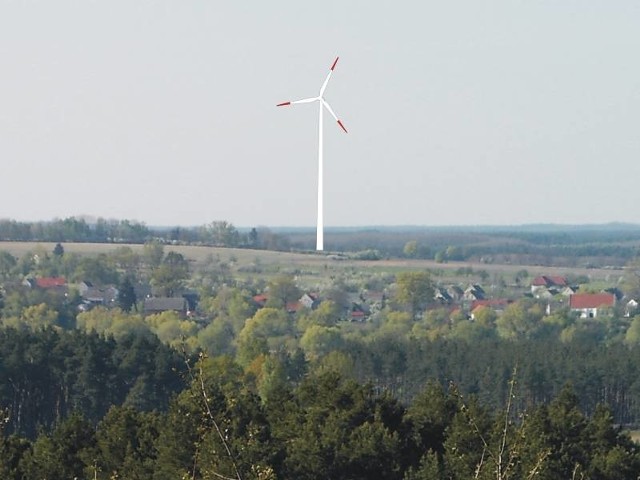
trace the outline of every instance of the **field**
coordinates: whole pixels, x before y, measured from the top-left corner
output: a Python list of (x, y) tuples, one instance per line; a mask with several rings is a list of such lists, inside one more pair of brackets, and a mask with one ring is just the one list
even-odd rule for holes
[[(228, 264), (233, 274), (242, 277), (248, 273), (254, 276), (269, 276), (280, 273), (292, 274), (301, 277), (307, 276), (317, 278), (343, 274), (366, 273), (392, 274), (400, 271), (413, 270), (429, 270), (434, 277), (444, 282), (470, 282), (475, 276), (460, 275), (460, 269), (471, 268), (474, 272), (485, 271), (491, 279), (501, 275), (508, 283), (520, 270), (526, 270), (530, 278), (540, 275), (554, 275), (585, 276), (592, 282), (615, 285), (622, 276), (624, 271), (600, 268), (559, 267), (510, 264), (459, 262), (438, 263), (432, 260), (393, 259), (373, 260), (356, 260), (335, 254), (290, 252), (200, 246), (166, 245), (165, 252), (174, 251), (181, 254), (190, 261), (193, 267), (197, 268), (212, 259)], [(65, 252), (87, 255), (109, 254), (119, 248), (128, 247), (141, 255), (144, 245), (136, 244), (76, 243), (63, 243)], [(50, 252), (54, 249), (55, 243), (9, 242), (0, 242), (0, 249), (19, 257), (29, 252), (39, 251)]]

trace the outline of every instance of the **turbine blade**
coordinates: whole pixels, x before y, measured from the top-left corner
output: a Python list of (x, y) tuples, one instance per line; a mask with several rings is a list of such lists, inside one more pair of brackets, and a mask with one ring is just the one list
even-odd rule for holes
[(291, 102), (289, 101), (285, 102), (283, 102), (276, 105), (276, 106), (280, 107), (281, 106), (287, 106), (291, 105)]
[(307, 98), (299, 100), (293, 101), (290, 103), (293, 104), (311, 103), (318, 100), (320, 98), (316, 97), (311, 97), (313, 98)]
[(332, 74), (332, 71), (330, 70), (324, 82), (321, 87), (320, 91), (319, 96), (323, 96), (325, 90), (327, 86), (329, 81)]
[(335, 68), (339, 58), (338, 56), (333, 63), (325, 80), (321, 87), (319, 96), (323, 95), (326, 88), (331, 77), (332, 73)]
[(329, 112), (334, 118), (337, 122), (338, 119), (335, 113), (326, 100), (322, 99), (322, 102)]
[(348, 133), (346, 129), (333, 110), (329, 104), (323, 99), (322, 98), (322, 103), (337, 122), (340, 127), (346, 132), (344, 133)]

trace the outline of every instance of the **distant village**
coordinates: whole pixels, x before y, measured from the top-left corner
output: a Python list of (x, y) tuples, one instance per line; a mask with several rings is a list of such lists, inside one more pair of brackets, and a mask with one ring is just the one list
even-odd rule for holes
[[(627, 297), (619, 288), (610, 288), (594, 293), (579, 293), (578, 286), (568, 284), (567, 277), (541, 275), (532, 279), (529, 290), (522, 297), (536, 299), (545, 303), (547, 316), (560, 309), (567, 309), (584, 319), (612, 315), (614, 307), (621, 308), (625, 317), (633, 316), (638, 309), (638, 300)], [(472, 321), (479, 309), (488, 308), (500, 315), (504, 308), (520, 298), (492, 297), (481, 284), (435, 286), (433, 300), (426, 309), (446, 308), (452, 313), (461, 313)], [(22, 283), (22, 288), (46, 290), (55, 294), (67, 296), (73, 288), (78, 292), (80, 299), (77, 307), (80, 312), (90, 310), (97, 306), (109, 308), (117, 307), (119, 292), (116, 285), (95, 285), (90, 281), (69, 284), (64, 277), (27, 277)], [(194, 292), (184, 292), (178, 296), (156, 296), (150, 284), (136, 284), (134, 288), (137, 302), (145, 316), (170, 311), (177, 313), (182, 317), (196, 320), (200, 317), (198, 309), (198, 295)], [(342, 321), (365, 322), (373, 314), (383, 309), (389, 296), (387, 291), (365, 291), (358, 294), (348, 294), (349, 307), (345, 309)], [(291, 314), (296, 314), (304, 309), (313, 310), (323, 301), (318, 292), (304, 292), (298, 300), (286, 302), (284, 309)], [(257, 309), (266, 307), (269, 297), (269, 291), (255, 294), (252, 299)]]

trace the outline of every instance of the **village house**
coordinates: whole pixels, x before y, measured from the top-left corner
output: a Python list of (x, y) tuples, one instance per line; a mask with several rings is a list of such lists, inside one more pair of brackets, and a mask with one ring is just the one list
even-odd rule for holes
[(446, 290), (447, 294), (451, 297), (454, 302), (459, 302), (457, 301), (463, 300), (462, 299), (464, 295), (464, 290), (460, 287), (456, 285), (450, 285)]
[(29, 277), (23, 280), (22, 285), (29, 288), (35, 289), (35, 288), (49, 291), (61, 295), (66, 295), (69, 291), (67, 282), (64, 277), (39, 277), (35, 278)]
[(351, 308), (350, 315), (350, 321), (355, 322), (364, 322), (368, 316), (369, 312), (366, 307), (360, 304), (353, 303)]
[(565, 297), (569, 297), (577, 292), (578, 288), (572, 286), (568, 286), (561, 290), (560, 294)]
[(297, 313), (306, 307), (299, 301), (293, 301), (291, 302), (287, 302), (285, 305), (285, 309), (289, 314), (293, 314)]
[(67, 283), (65, 277), (39, 277), (35, 278), (29, 277), (24, 279), (22, 285), (30, 288), (53, 289), (67, 287)]
[(98, 305), (109, 307), (113, 307), (116, 306), (119, 291), (115, 286), (110, 285), (99, 287), (88, 281), (83, 281), (76, 285), (76, 286), (86, 308), (91, 308)]
[(569, 297), (569, 307), (572, 312), (579, 313), (580, 318), (595, 318), (602, 314), (602, 309), (609, 309), (615, 306), (616, 298), (614, 294), (608, 293), (585, 293), (583, 294), (574, 294)]
[(513, 301), (503, 298), (497, 299), (490, 299), (476, 300), (472, 302), (469, 310), (471, 319), (475, 319), (474, 312), (478, 312), (478, 309), (485, 308), (489, 308), (495, 311), (498, 315), (502, 314), (507, 305), (509, 305)]
[(381, 310), (384, 308), (386, 301), (386, 294), (382, 291), (374, 291), (366, 290), (360, 294), (359, 298), (367, 307), (370, 312), (376, 312)]
[(630, 299), (626, 304), (625, 307), (625, 311), (624, 316), (628, 318), (634, 316), (638, 313), (639, 302), (634, 299)]
[(299, 301), (304, 307), (310, 309), (316, 309), (320, 302), (318, 294), (314, 293), (304, 293)]
[(252, 299), (255, 305), (259, 308), (264, 308), (268, 300), (268, 297), (264, 294), (257, 294), (252, 297)]
[(143, 311), (145, 315), (149, 315), (172, 311), (177, 313), (184, 317), (189, 314), (188, 303), (186, 299), (182, 297), (151, 297), (144, 299)]
[(465, 291), (463, 296), (463, 300), (471, 302), (478, 300), (484, 300), (486, 294), (483, 288), (480, 285), (474, 284), (468, 287)]
[(448, 289), (440, 288), (435, 288), (434, 293), (434, 300), (439, 303), (443, 305), (448, 305), (454, 302), (452, 297), (447, 290)]
[(552, 289), (557, 293), (562, 291), (568, 284), (566, 277), (560, 276), (549, 276), (544, 275), (533, 278), (531, 285), (531, 294), (536, 298), (542, 298), (542, 292), (548, 291)]

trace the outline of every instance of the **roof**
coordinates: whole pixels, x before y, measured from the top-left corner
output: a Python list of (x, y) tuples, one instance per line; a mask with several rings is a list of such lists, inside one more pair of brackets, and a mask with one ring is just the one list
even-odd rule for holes
[(488, 299), (484, 300), (476, 300), (472, 302), (471, 307), (471, 311), (479, 307), (487, 307), (491, 308), (500, 307), (504, 307), (508, 305), (508, 304), (513, 302), (511, 300), (503, 299)]
[(385, 298), (385, 293), (382, 291), (364, 291), (361, 295), (364, 300), (372, 302), (380, 302), (384, 300)]
[(61, 287), (66, 285), (66, 279), (63, 277), (41, 277), (36, 279), (36, 286), (42, 288), (48, 288)]
[(300, 297), (299, 301), (307, 307), (311, 307), (316, 305), (319, 301), (319, 295), (315, 293), (305, 293)]
[(465, 293), (470, 293), (468, 292), (476, 293), (485, 294), (485, 291), (480, 285), (476, 284), (470, 284), (465, 291)]
[(569, 297), (569, 307), (572, 309), (592, 309), (602, 307), (612, 307), (615, 303), (615, 297), (613, 294), (605, 293), (594, 293), (592, 294), (587, 293), (583, 294), (574, 294)]
[(262, 308), (266, 306), (268, 299), (267, 295), (263, 294), (258, 294), (254, 296), (253, 295), (252, 299), (254, 303), (255, 303), (257, 307)]
[(103, 288), (93, 287), (88, 288), (81, 296), (85, 299), (91, 301), (99, 301), (108, 302), (113, 301), (117, 298), (118, 294), (118, 290), (112, 286)]
[(295, 302), (287, 302), (285, 306), (285, 310), (289, 313), (295, 313), (301, 310), (304, 306), (301, 302), (297, 301), (293, 301)]
[(187, 311), (187, 301), (182, 297), (153, 297), (144, 299), (144, 311)]
[(441, 299), (448, 302), (453, 300), (452, 296), (448, 293), (446, 289), (442, 288), (437, 288), (435, 289), (434, 298), (437, 299)]
[(480, 300), (484, 299), (484, 292), (481, 291), (474, 288), (469, 288), (464, 294), (466, 298), (472, 298), (475, 300)]
[(532, 282), (532, 286), (543, 286), (547, 287), (560, 286), (565, 286), (568, 284), (566, 278), (562, 276), (548, 276), (544, 275), (540, 276), (534, 278)]

